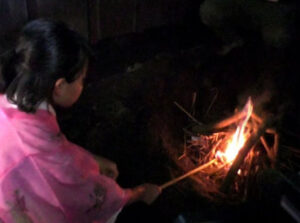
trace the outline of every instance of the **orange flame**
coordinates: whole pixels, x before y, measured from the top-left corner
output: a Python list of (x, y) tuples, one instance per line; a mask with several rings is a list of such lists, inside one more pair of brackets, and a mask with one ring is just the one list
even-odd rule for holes
[(220, 158), (226, 162), (227, 163), (232, 163), (236, 157), (237, 155), (244, 145), (247, 139), (249, 134), (246, 128), (246, 125), (250, 118), (253, 110), (253, 104), (251, 100), (251, 98), (249, 98), (245, 106), (242, 111), (242, 112), (246, 114), (244, 118), (240, 121), (237, 128), (235, 132), (229, 140), (226, 148), (224, 152), (218, 151), (216, 155), (216, 157)]

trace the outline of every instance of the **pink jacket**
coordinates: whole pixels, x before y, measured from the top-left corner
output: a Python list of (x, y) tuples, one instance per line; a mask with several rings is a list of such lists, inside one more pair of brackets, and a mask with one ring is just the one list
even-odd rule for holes
[(39, 110), (34, 114), (28, 114), (10, 106), (5, 96), (0, 95), (0, 223), (85, 223), (105, 223), (119, 210), (125, 205), (129, 197), (129, 191), (121, 189), (115, 181), (99, 173), (99, 168), (97, 163), (89, 153), (80, 147), (68, 141), (60, 130), (55, 116), (45, 110)]

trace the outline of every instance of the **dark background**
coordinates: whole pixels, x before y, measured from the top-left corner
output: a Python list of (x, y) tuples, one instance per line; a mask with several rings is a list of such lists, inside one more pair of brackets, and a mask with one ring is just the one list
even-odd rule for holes
[[(261, 25), (249, 29), (251, 22), (266, 19), (272, 23), (277, 9), (281, 7), (289, 12), (299, 12), (298, 1), (288, 0), (266, 6), (266, 10), (261, 12), (260, 4), (265, 4), (263, 0), (252, 0), (256, 5), (251, 8), (251, 21), (245, 19), (242, 14), (228, 19), (229, 12), (223, 11), (213, 12), (214, 16), (225, 22), (216, 27), (204, 24), (199, 14), (200, 0), (74, 0), (70, 1), (46, 0), (0, 0), (0, 53), (12, 47), (18, 32), (25, 23), (38, 17), (48, 17), (64, 21), (87, 38), (91, 44), (95, 54), (91, 60), (85, 89), (78, 103), (72, 108), (66, 111), (57, 110), (61, 128), (68, 138), (96, 154), (105, 156), (113, 160), (118, 164), (120, 175), (118, 181), (122, 187), (132, 187), (145, 182), (161, 184), (182, 173), (176, 164), (176, 160), (183, 150), (183, 128), (192, 122), (174, 106), (174, 100), (190, 111), (193, 94), (197, 94), (195, 115), (200, 121), (208, 124), (222, 119), (234, 113), (234, 109), (242, 107), (249, 95), (253, 98), (256, 113), (263, 117), (267, 112), (279, 117), (275, 127), (280, 136), (280, 144), (276, 169), (263, 172), (257, 177), (257, 182), (247, 200), (236, 204), (231, 204), (225, 199), (221, 202), (210, 201), (197, 192), (197, 184), (190, 180), (186, 180), (164, 191), (157, 201), (150, 206), (139, 203), (125, 208), (117, 222), (157, 222), (196, 223), (208, 221), (227, 222), (252, 222), (256, 221), (295, 222), (280, 206), (281, 197), (286, 193), (294, 197), (298, 196), (291, 185), (279, 175), (284, 174), (294, 185), (298, 185), (300, 132), (299, 107), (299, 22), (297, 16), (288, 19), (291, 23), (288, 29), (291, 37), (286, 44), (273, 45), (263, 38), (264, 29)], [(225, 54), (219, 53), (226, 44), (223, 37), (227, 34), (219, 31), (229, 30), (234, 27), (241, 35), (245, 43)], [(268, 32), (272, 37), (276, 37), (276, 32)], [(274, 9), (275, 13), (268, 14)]]
[(0, 38), (1, 42), (0, 46), (0, 50), (7, 47), (7, 43), (11, 43), (17, 32), (25, 23), (33, 19), (41, 17), (48, 17), (61, 20), (67, 23), (74, 29), (78, 31), (93, 43), (95, 43), (99, 40), (110, 37), (114, 37), (135, 32), (141, 32), (149, 28), (162, 26), (168, 24), (176, 24), (181, 23), (187, 17), (191, 15), (191, 10), (199, 11), (194, 6), (199, 5), (199, 1), (171, 0), (145, 0), (141, 1), (135, 0), (72, 0), (67, 1), (51, 0), (0, 0)]

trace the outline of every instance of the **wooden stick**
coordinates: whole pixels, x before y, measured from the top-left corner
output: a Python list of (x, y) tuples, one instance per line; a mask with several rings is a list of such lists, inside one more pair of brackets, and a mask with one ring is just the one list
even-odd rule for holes
[(273, 123), (273, 119), (269, 119), (263, 123), (257, 131), (257, 132), (250, 137), (246, 142), (244, 146), (240, 151), (238, 154), (226, 176), (220, 189), (221, 191), (226, 193), (229, 189), (234, 180), (238, 170), (249, 152), (254, 146), (260, 138), (264, 133), (271, 123)]
[(190, 131), (185, 128), (183, 128), (184, 133), (185, 133), (190, 136), (194, 136), (196, 134), (194, 134)]
[(212, 125), (209, 125), (205, 126), (206, 128), (201, 127), (203, 128), (203, 130), (210, 132), (209, 131), (213, 132), (227, 127), (238, 121), (243, 118), (247, 115), (245, 112), (241, 111), (223, 120)]
[(193, 116), (195, 116), (195, 106), (197, 97), (197, 93), (195, 91), (193, 94), (192, 102), (191, 111)]
[(210, 161), (209, 162), (202, 165), (194, 169), (183, 175), (176, 178), (165, 183), (160, 186), (160, 187), (162, 190), (182, 180), (202, 170), (208, 167), (213, 164), (216, 160), (217, 159), (214, 159)]
[(221, 129), (226, 127), (236, 122), (246, 116), (246, 113), (242, 112), (239, 112), (232, 116), (215, 124), (213, 127), (213, 128), (217, 129)]
[(218, 96), (218, 92), (219, 93), (217, 88), (214, 88), (210, 90), (216, 90), (216, 93), (214, 97), (207, 110), (205, 114), (205, 116), (207, 116), (209, 112), (216, 100)]
[[(221, 122), (215, 124), (214, 127), (215, 128), (217, 129), (224, 128), (236, 122), (240, 119), (246, 116), (247, 114), (242, 111), (240, 112), (239, 112), (232, 116), (226, 119), (221, 121)], [(252, 111), (251, 118), (252, 118), (257, 122), (260, 124), (264, 121), (257, 115), (253, 112)]]
[(266, 151), (269, 158), (273, 163), (274, 159), (272, 151), (268, 145), (264, 137), (262, 136), (261, 135), (260, 140)]
[(196, 123), (201, 126), (204, 124), (200, 122), (195, 118), (187, 111), (180, 105), (175, 101), (174, 104), (181, 110), (190, 118)]
[(276, 129), (269, 128), (267, 130), (266, 128), (266, 133), (272, 134), (275, 135), (278, 133), (274, 130)]
[[(204, 133), (205, 134), (206, 134), (219, 131), (222, 129), (227, 127), (238, 121), (246, 116), (246, 113), (245, 113), (241, 111), (223, 120), (214, 124), (206, 125), (201, 124), (203, 125), (196, 126), (194, 127), (194, 131), (200, 134)], [(253, 112), (251, 116), (255, 123), (259, 125), (263, 122), (261, 118), (255, 114)], [(275, 131), (271, 129), (270, 129), (265, 130), (269, 133), (275, 134)]]
[(283, 147), (290, 150), (294, 153), (296, 154), (294, 155), (300, 154), (300, 149), (298, 148), (297, 148), (290, 146), (286, 145), (282, 145), (282, 147)]
[(252, 111), (251, 118), (252, 118), (260, 124), (264, 121), (257, 115), (253, 112)]
[(273, 152), (274, 154), (273, 153), (274, 157), (274, 163), (275, 161), (277, 156), (279, 144), (279, 135), (276, 133), (274, 137), (274, 143), (273, 150), (274, 148)]

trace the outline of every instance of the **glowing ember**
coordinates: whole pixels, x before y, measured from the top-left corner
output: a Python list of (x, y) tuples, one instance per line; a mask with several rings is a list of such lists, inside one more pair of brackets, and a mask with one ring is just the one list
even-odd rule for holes
[(241, 120), (238, 125), (237, 129), (231, 138), (230, 140), (229, 138), (228, 144), (224, 152), (219, 151), (216, 153), (216, 157), (221, 159), (228, 163), (232, 163), (241, 149), (244, 145), (246, 140), (249, 136), (249, 132), (246, 127), (247, 123), (249, 120), (251, 116), (253, 109), (253, 104), (251, 100), (251, 98), (249, 98), (247, 103), (244, 108), (242, 112), (246, 114), (244, 119)]

